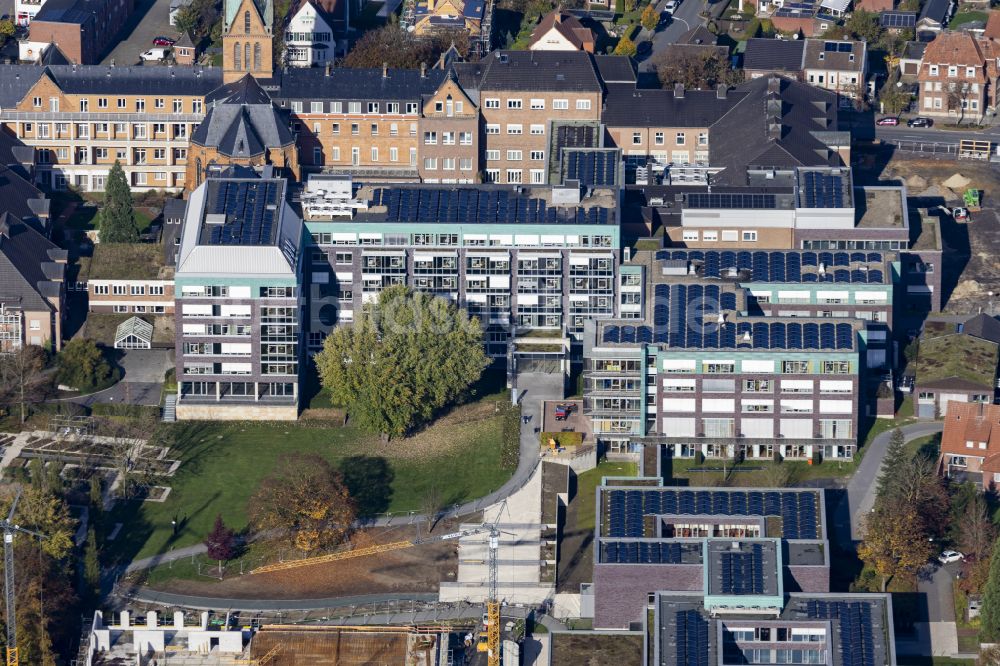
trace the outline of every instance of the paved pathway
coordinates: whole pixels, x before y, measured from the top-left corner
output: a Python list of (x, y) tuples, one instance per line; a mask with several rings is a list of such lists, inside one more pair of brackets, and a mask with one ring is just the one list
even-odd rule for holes
[[(652, 40), (652, 50), (648, 57), (639, 64), (640, 72), (655, 72), (654, 62), (656, 54), (664, 50), (667, 46), (676, 42), (685, 33), (695, 27), (704, 23), (704, 19), (700, 18), (700, 13), (706, 9), (706, 0), (684, 0), (673, 14), (665, 28), (654, 33)], [(657, 0), (655, 5), (658, 12), (662, 14), (667, 0)]]

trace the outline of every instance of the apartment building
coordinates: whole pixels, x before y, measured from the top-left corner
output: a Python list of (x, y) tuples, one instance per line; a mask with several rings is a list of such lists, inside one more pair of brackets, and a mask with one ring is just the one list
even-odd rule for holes
[[(306, 226), (312, 240), (308, 255), (311, 271), (309, 301), (310, 315), (309, 349), (318, 349), (326, 332), (337, 322), (348, 322), (385, 287), (400, 283), (450, 299), (480, 318), (486, 330), (487, 350), (493, 357), (507, 357), (510, 341), (525, 331), (540, 331), (557, 340), (579, 341), (586, 319), (615, 315), (615, 276), (620, 246), (616, 189), (594, 188), (585, 194), (580, 187), (438, 186), (424, 185), (362, 186), (357, 190), (346, 182), (319, 185), (324, 194), (304, 198), (307, 213)], [(319, 313), (336, 310), (336, 318)]]
[(42, 346), (55, 351), (61, 350), (65, 289), (64, 279), (68, 253), (50, 241), (31, 224), (15, 218), (7, 211), (0, 213), (0, 354), (14, 351), (28, 344)]
[(43, 187), (61, 191), (70, 185), (85, 191), (102, 191), (110, 165), (120, 162), (134, 190), (158, 189), (179, 190), (185, 187), (190, 138), (205, 116), (205, 96), (223, 83), (218, 69), (185, 67), (98, 67), (9, 65), (0, 67), (0, 124), (22, 142), (36, 150), (35, 180)]
[(276, 105), (290, 113), (292, 129), (296, 136), (300, 162), (304, 171), (349, 175), (369, 181), (414, 181), (470, 183), (479, 181), (479, 109), (449, 71), (437, 68), (416, 70), (328, 68), (291, 69), (261, 83)]
[(999, 46), (994, 40), (978, 37), (968, 32), (943, 31), (926, 46), (917, 79), (919, 86), (919, 113), (933, 117), (978, 119), (996, 107), (995, 93), (998, 75), (997, 58), (1000, 54)]
[[(601, 117), (603, 87), (592, 56), (584, 52), (556, 51), (496, 51), (479, 62), (454, 66), (463, 89), (476, 88), (483, 130), (484, 180), (495, 183), (540, 185), (547, 183), (546, 168), (551, 135), (556, 126), (581, 122), (598, 123)], [(583, 145), (595, 145), (592, 141)]]
[(214, 178), (205, 181), (191, 193), (183, 226), (175, 279), (176, 370), (178, 383), (177, 419), (225, 419), (294, 420), (298, 416), (299, 367), (302, 357), (301, 243), (303, 232), (302, 221), (286, 201), (286, 180), (265, 174), (263, 178)]
[(773, 74), (786, 75), (852, 99), (861, 99), (865, 93), (865, 83), (868, 65), (866, 43), (859, 41), (808, 38), (803, 40), (753, 38), (748, 41), (744, 56), (744, 73), (749, 80)]
[(100, 62), (104, 54), (111, 46), (118, 33), (125, 25), (134, 9), (134, 0), (46, 0), (36, 4), (40, 8), (32, 15), (32, 4), (24, 2), (20, 3), (18, 18), (23, 17), (29, 26), (29, 36), (19, 44), (19, 54), (22, 60), (36, 60), (25, 53), (29, 50), (39, 54), (50, 43), (55, 43), (72, 63), (80, 65), (94, 65)]
[(76, 279), (82, 288), (84, 284), (88, 295), (88, 308), (90, 312), (125, 314), (172, 314), (174, 310), (174, 291), (173, 268), (165, 264), (165, 254), (163, 246), (151, 243), (137, 244), (97, 243), (91, 257), (81, 257), (78, 262), (82, 268)]

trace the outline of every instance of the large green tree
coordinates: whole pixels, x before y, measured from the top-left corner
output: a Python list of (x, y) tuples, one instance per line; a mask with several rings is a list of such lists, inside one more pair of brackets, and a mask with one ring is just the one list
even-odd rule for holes
[(994, 544), (989, 569), (988, 577), (983, 590), (983, 601), (981, 611), (981, 626), (979, 639), (983, 642), (997, 642), (1000, 638), (1000, 538)]
[(131, 190), (126, 175), (117, 159), (110, 170), (106, 181), (104, 202), (100, 212), (99, 220), (100, 240), (106, 243), (133, 243), (138, 241), (139, 233), (134, 214)]
[(427, 422), (442, 408), (457, 401), (481, 375), (488, 363), (483, 347), (483, 337), (479, 322), (445, 299), (397, 286), (384, 290), (376, 303), (367, 305), (361, 316), (351, 324), (340, 327), (328, 336), (316, 362), (323, 386), (330, 390), (335, 402), (347, 406), (352, 420), (368, 431), (395, 436), (402, 435)]
[(112, 370), (103, 354), (94, 341), (82, 338), (76, 338), (67, 343), (59, 353), (57, 357), (57, 381), (62, 384), (82, 390), (92, 390), (106, 385), (112, 379)]

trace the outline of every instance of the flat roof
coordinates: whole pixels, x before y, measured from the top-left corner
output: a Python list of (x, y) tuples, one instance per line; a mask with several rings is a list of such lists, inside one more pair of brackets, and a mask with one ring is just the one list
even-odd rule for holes
[(280, 179), (209, 179), (205, 208), (198, 241), (198, 245), (257, 246), (276, 244), (279, 217), (286, 183)]
[(749, 540), (709, 539), (707, 543), (708, 555), (708, 595), (763, 596), (774, 596), (780, 593), (779, 577), (783, 574), (779, 569), (779, 546), (772, 540), (761, 539)]
[(90, 280), (170, 280), (173, 276), (173, 269), (164, 265), (164, 251), (161, 243), (98, 243), (94, 246), (92, 258), (81, 258), (81, 272), (77, 279), (82, 282)]
[(904, 226), (905, 212), (903, 191), (899, 188), (880, 188), (862, 187), (857, 189), (859, 193), (863, 193), (863, 198), (856, 195), (857, 201), (855, 208), (855, 228), (900, 228)]

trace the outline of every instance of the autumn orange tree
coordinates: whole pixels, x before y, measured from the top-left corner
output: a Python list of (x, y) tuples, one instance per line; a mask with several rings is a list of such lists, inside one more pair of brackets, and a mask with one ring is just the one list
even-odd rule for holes
[(285, 458), (274, 472), (264, 480), (249, 501), (248, 513), (252, 529), (276, 542), (283, 543), (304, 552), (313, 552), (341, 543), (348, 534), (357, 515), (357, 508), (340, 474), (326, 459), (314, 454), (305, 455), (299, 454)]
[(914, 506), (908, 504), (892, 506), (886, 503), (877, 504), (875, 509), (865, 520), (863, 541), (858, 549), (859, 556), (866, 565), (872, 568), (881, 579), (881, 591), (885, 593), (889, 581), (896, 576), (905, 575), (914, 575), (920, 567), (926, 564), (932, 553), (932, 543), (926, 538), (922, 521)]

